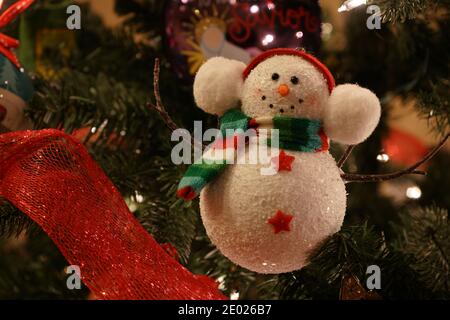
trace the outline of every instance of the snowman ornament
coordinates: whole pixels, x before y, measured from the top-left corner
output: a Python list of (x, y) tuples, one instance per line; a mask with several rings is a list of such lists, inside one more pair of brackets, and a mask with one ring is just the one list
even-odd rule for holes
[[(259, 273), (276, 274), (298, 270), (308, 264), (308, 257), (315, 248), (341, 228), (346, 210), (346, 189), (335, 160), (328, 151), (329, 139), (340, 143), (352, 145), (360, 143), (369, 137), (378, 124), (381, 112), (380, 102), (373, 92), (353, 84), (335, 85), (333, 77), (329, 71), (319, 60), (303, 51), (290, 49), (274, 49), (263, 53), (248, 64), (220, 57), (210, 59), (200, 69), (194, 82), (194, 96), (199, 107), (211, 114), (236, 119), (236, 113), (245, 115), (252, 127), (280, 129), (280, 145), (269, 150), (277, 173), (269, 175), (262, 175), (260, 170), (268, 165), (263, 163), (237, 163), (218, 168), (200, 164), (191, 166), (179, 186), (178, 195), (189, 201), (200, 193), (200, 211), (205, 228), (210, 239), (225, 256), (240, 266)], [(242, 156), (247, 157), (260, 142), (250, 143)], [(227, 116), (231, 109), (240, 107), (231, 117)]]

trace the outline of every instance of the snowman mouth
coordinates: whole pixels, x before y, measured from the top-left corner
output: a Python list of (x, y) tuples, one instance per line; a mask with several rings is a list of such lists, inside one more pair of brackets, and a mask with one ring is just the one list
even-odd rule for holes
[(300, 108), (304, 101), (303, 99), (299, 99), (298, 101), (299, 105), (291, 104), (277, 104), (271, 103), (267, 106), (271, 109), (278, 109), (279, 112), (283, 114), (284, 113), (291, 111), (295, 111), (296, 109)]

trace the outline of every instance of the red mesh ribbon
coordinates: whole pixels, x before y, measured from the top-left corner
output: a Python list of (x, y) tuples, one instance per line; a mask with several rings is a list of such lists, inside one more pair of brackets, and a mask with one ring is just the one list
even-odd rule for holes
[(57, 130), (42, 130), (11, 133), (0, 135), (0, 195), (9, 201), (39, 224), (57, 245), (70, 264), (80, 266), (83, 281), (99, 299), (225, 299), (218, 290), (216, 282), (205, 276), (193, 275), (165, 252), (132, 215), (122, 197), (114, 186), (80, 143), (70, 136)]

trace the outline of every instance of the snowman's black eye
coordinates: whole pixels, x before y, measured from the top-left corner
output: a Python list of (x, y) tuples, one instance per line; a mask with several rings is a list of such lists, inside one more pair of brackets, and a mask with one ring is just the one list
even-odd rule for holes
[(277, 73), (274, 73), (272, 76), (272, 80), (277, 81), (280, 77), (281, 76)]
[(295, 76), (291, 77), (291, 80), (292, 84), (297, 85), (299, 82), (299, 78)]

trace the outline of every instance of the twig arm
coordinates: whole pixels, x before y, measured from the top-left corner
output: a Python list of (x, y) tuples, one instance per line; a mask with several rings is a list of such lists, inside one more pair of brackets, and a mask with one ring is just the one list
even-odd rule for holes
[(379, 182), (391, 180), (398, 178), (405, 175), (426, 175), (426, 172), (422, 171), (415, 171), (407, 172), (399, 171), (394, 173), (388, 174), (347, 174), (345, 173), (341, 175), (342, 179), (346, 182), (358, 182), (362, 183)]
[(405, 175), (415, 174), (416, 175), (425, 175), (426, 173), (422, 171), (417, 170), (420, 166), (433, 158), (443, 147), (450, 137), (450, 133), (448, 133), (435, 148), (434, 148), (422, 159), (413, 165), (408, 168), (393, 173), (387, 174), (375, 174), (371, 175), (357, 174), (353, 174), (343, 173), (341, 176), (344, 181), (349, 182), (377, 182), (386, 181), (398, 178)]
[(348, 147), (340, 159), (337, 164), (340, 169), (343, 167), (346, 162), (356, 146), (357, 145), (352, 145)]
[(154, 72), (153, 71), (154, 77), (153, 81), (154, 89), (154, 93), (156, 104), (148, 103), (146, 106), (157, 111), (169, 129), (173, 131), (177, 130), (179, 128), (176, 124), (172, 119), (166, 110), (162, 102), (160, 91), (159, 83), (160, 73), (160, 63), (159, 59), (155, 59)]
[[(160, 79), (160, 61), (157, 57), (155, 60), (154, 70), (153, 72), (154, 78), (153, 76), (154, 93), (156, 104), (150, 103), (147, 104), (147, 107), (154, 110), (158, 112), (161, 117), (168, 128), (172, 131), (179, 129), (178, 125), (176, 124), (170, 116), (162, 101), (161, 96), (159, 83)], [(192, 146), (200, 148), (207, 147), (203, 143), (192, 138), (191, 142)]]

